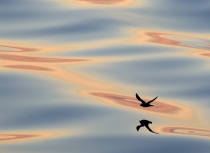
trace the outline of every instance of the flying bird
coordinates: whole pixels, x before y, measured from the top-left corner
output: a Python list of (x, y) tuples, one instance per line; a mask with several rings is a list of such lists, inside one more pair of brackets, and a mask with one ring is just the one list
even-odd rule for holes
[(151, 100), (147, 102), (146, 102), (139, 97), (137, 93), (136, 94), (136, 98), (141, 102), (143, 102), (139, 105), (143, 107), (147, 107), (154, 106), (150, 104), (152, 102), (157, 99), (157, 97), (152, 100)]
[(148, 124), (152, 124), (152, 122), (147, 120), (142, 120), (138, 122), (140, 122), (140, 126), (139, 124), (136, 128), (138, 132), (140, 128), (145, 126), (149, 131), (156, 134), (159, 134), (151, 130)]

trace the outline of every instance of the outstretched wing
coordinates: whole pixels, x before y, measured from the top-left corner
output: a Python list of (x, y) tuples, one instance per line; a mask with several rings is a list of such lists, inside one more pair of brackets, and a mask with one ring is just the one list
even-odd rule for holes
[(159, 133), (157, 133), (153, 131), (149, 128), (148, 124), (144, 126), (150, 131), (150, 132), (158, 134)]
[(148, 103), (147, 101), (148, 104), (152, 102), (157, 99), (158, 95), (157, 97), (152, 100), (151, 99)]
[(140, 125), (136, 127), (136, 128), (138, 132), (141, 126), (142, 128), (142, 125)]
[(137, 93), (136, 94), (136, 98), (143, 103), (147, 103), (139, 97)]

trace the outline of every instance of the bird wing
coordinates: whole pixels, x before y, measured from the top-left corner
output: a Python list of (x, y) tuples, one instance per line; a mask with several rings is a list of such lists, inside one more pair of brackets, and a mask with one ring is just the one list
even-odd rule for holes
[(136, 128), (138, 132), (141, 126), (142, 128), (142, 125), (140, 125), (136, 127)]
[(148, 104), (152, 102), (157, 99), (158, 95), (157, 97), (152, 100), (151, 99), (148, 103), (147, 101)]
[(153, 131), (149, 128), (148, 124), (144, 126), (150, 131), (150, 132), (158, 134), (159, 133), (157, 133)]
[(143, 103), (147, 103), (139, 97), (137, 93), (136, 94), (136, 98)]

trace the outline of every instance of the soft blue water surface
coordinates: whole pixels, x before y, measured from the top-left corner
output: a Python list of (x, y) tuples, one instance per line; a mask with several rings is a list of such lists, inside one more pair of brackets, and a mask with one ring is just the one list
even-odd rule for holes
[[(209, 139), (210, 135), (209, 113), (210, 103), (210, 63), (209, 59), (210, 47), (210, 0), (204, 0), (175, 0), (133, 0), (131, 4), (119, 5), (123, 2), (112, 2), (108, 4), (96, 3), (86, 0), (86, 5), (75, 0), (0, 0), (0, 105), (0, 151), (6, 153), (33, 153), (37, 152), (86, 153), (100, 152), (105, 153), (130, 152), (135, 153), (139, 152), (156, 153), (168, 152), (173, 153), (208, 153), (210, 149)], [(159, 101), (168, 104), (172, 102), (181, 107), (191, 110), (181, 115), (177, 112), (177, 117), (172, 117), (163, 111), (163, 114), (139, 109), (133, 109), (124, 104), (91, 95), (92, 92), (103, 93), (110, 93), (114, 95), (124, 95), (135, 99), (136, 92), (145, 99), (151, 99), (157, 95)], [(141, 119), (147, 119), (153, 122), (150, 126), (154, 131), (158, 131), (159, 135), (153, 134), (142, 127), (138, 133), (135, 129)], [(86, 59), (88, 62), (69, 63), (65, 62), (58, 63), (50, 61), (42, 62), (42, 58)], [(27, 138), (4, 139), (5, 134), (37, 134), (42, 136)], [(21, 52), (21, 47), (38, 49), (31, 52)], [(164, 131), (164, 127), (174, 127), (174, 131)], [(176, 131), (176, 127), (185, 127), (187, 131)], [(52, 69), (52, 71), (41, 70), (40, 67)], [(5, 58), (5, 54), (14, 58)], [(18, 57), (24, 55), (26, 59)], [(187, 115), (191, 116), (184, 120)], [(48, 136), (44, 136), (47, 132)]]

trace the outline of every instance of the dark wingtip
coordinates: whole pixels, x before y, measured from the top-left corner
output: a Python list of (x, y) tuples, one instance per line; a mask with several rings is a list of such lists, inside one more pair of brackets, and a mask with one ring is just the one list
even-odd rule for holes
[(139, 97), (137, 93), (136, 93), (135, 97), (136, 95), (136, 99), (140, 100), (137, 98)]
[(139, 131), (140, 127), (140, 125), (136, 127), (136, 130)]

